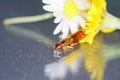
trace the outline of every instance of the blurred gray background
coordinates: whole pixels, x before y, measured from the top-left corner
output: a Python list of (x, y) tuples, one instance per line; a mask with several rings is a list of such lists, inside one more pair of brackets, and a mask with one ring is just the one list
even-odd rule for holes
[[(52, 58), (53, 52), (53, 48), (43, 43), (26, 37), (20, 36), (9, 31), (5, 29), (5, 26), (3, 26), (2, 21), (7, 18), (15, 17), (36, 15), (46, 13), (42, 8), (43, 4), (42, 4), (41, 0), (0, 0), (0, 80), (48, 80), (48, 78), (44, 76), (43, 71), (44, 65), (49, 63), (53, 62), (53, 56)], [(56, 24), (52, 23), (54, 18), (51, 19), (47, 20), (46, 21), (30, 23), (22, 24), (18, 24), (15, 26), (21, 27), (25, 29), (33, 31), (46, 36), (50, 38), (51, 40), (58, 41), (58, 40), (57, 36), (53, 36), (52, 33), (56, 25)], [(120, 80), (120, 59), (116, 59), (108, 63), (105, 73), (104, 80)], [(107, 0), (108, 2), (108, 11), (112, 14), (118, 17), (120, 17), (120, 0)], [(68, 75), (65, 80), (89, 80), (89, 78), (87, 73), (83, 67), (83, 70), (80, 71), (79, 74), (71, 76), (72, 75)]]

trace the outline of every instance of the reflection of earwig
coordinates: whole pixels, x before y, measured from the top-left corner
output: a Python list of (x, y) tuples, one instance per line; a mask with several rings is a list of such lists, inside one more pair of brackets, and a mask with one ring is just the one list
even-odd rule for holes
[(62, 40), (57, 43), (56, 42), (55, 49), (55, 54), (54, 52), (55, 56), (53, 57), (57, 57), (61, 58), (64, 54), (60, 52), (61, 50), (66, 51), (70, 50), (68, 49), (73, 49), (74, 46), (78, 44), (80, 40), (82, 40), (85, 36), (84, 32), (81, 30), (79, 30), (79, 31), (75, 33), (69, 37)]

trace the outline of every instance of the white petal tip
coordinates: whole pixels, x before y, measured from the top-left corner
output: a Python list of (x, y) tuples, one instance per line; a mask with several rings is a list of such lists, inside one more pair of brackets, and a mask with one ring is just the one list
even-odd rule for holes
[(54, 23), (58, 23), (62, 20), (59, 18), (55, 18), (54, 21)]
[(43, 6), (43, 9), (47, 11), (53, 12), (53, 10), (51, 6), (47, 5)]
[(42, 2), (46, 4), (50, 4), (50, 0), (42, 0)]

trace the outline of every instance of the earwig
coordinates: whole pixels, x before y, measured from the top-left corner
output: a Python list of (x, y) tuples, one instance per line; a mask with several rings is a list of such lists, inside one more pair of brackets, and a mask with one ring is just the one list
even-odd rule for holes
[(71, 50), (73, 50), (73, 47), (77, 45), (77, 43), (78, 45), (80, 40), (81, 40), (86, 36), (83, 30), (80, 30), (78, 31), (67, 38), (64, 39), (56, 43), (55, 48), (53, 49), (55, 49), (54, 53), (54, 57), (60, 59), (65, 56), (68, 55), (64, 52)]

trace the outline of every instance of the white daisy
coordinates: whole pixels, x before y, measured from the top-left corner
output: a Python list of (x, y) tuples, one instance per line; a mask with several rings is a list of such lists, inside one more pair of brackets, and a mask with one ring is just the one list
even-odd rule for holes
[(75, 33), (79, 28), (79, 27), (84, 28), (85, 26), (85, 19), (87, 15), (86, 12), (89, 8), (91, 4), (90, 5), (89, 1), (85, 0), (43, 0), (43, 4), (44, 3), (47, 5), (43, 6), (44, 9), (48, 11), (53, 12), (53, 14), (55, 17), (54, 23), (59, 23), (57, 27), (56, 28), (53, 33), (54, 35), (59, 33), (62, 32), (62, 36), (61, 34), (60, 38), (64, 38), (68, 36), (70, 32), (71, 33)]

